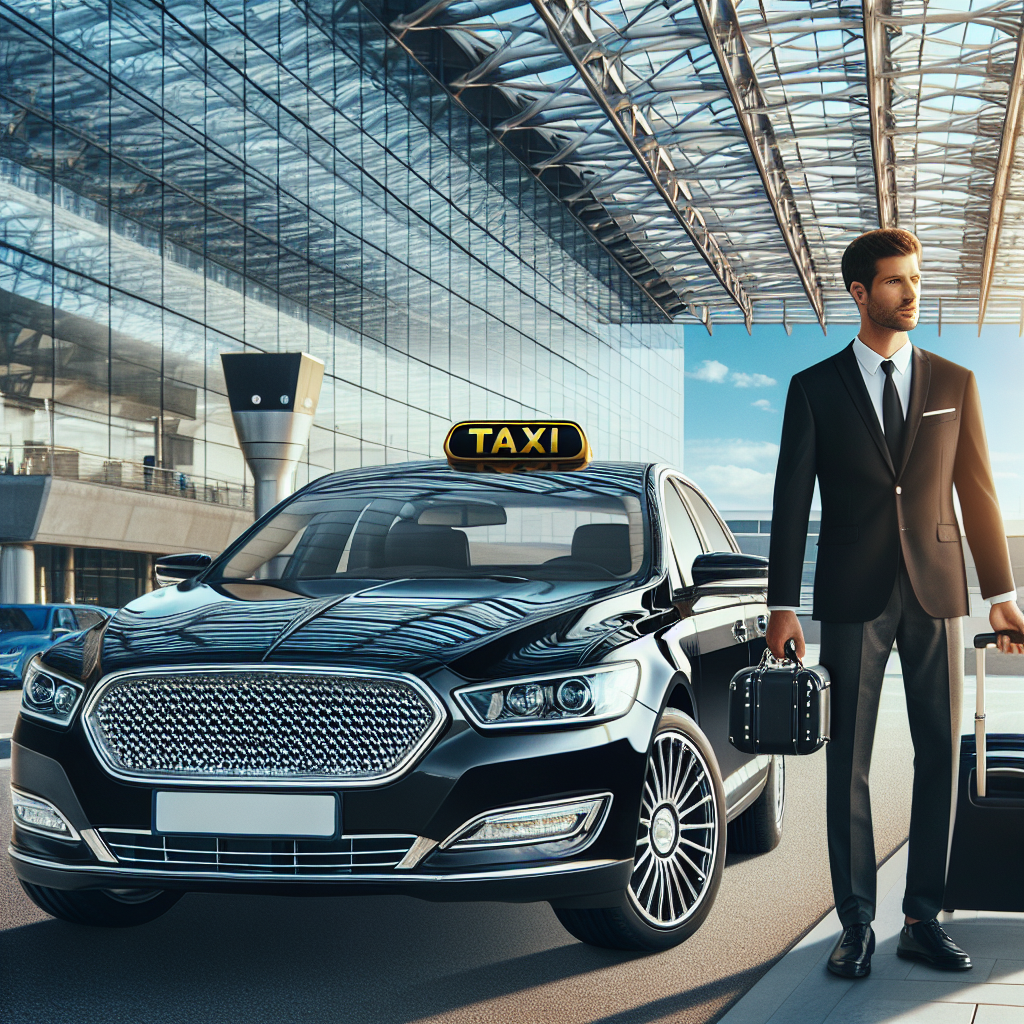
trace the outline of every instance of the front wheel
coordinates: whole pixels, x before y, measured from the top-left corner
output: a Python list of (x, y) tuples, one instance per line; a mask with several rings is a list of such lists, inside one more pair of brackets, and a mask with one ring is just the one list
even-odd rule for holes
[(725, 856), (725, 805), (724, 790), (717, 762), (706, 737), (689, 717), (673, 709), (665, 710), (654, 734), (642, 792), (633, 873), (619, 905), (596, 909), (554, 909), (559, 921), (573, 936), (589, 944), (618, 949), (654, 952), (674, 947), (694, 933), (708, 916), (721, 880)]
[(104, 890), (61, 890), (21, 881), (22, 888), (36, 906), (55, 918), (77, 924), (106, 927), (129, 927), (148, 923), (161, 916), (179, 900), (183, 893), (173, 891), (128, 889)]

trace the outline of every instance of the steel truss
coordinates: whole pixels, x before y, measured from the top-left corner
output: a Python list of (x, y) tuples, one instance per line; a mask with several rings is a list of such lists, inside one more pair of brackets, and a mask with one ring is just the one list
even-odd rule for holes
[(650, 266), (638, 279), (666, 307), (717, 322), (855, 322), (858, 314), (841, 281), (841, 254), (853, 235), (880, 225), (906, 227), (922, 238), (925, 260), (924, 320), (1024, 322), (1024, 160), (1018, 151), (1024, 59), (1021, 54), (1022, 0), (548, 0), (434, 0), (390, 24), (396, 38), (408, 41), (414, 33), (442, 33), (457, 44), (469, 67), (447, 86), (455, 95), (478, 89), (495, 89), (516, 112), (490, 127), (500, 137), (528, 131), (542, 134), (551, 150), (533, 169), (568, 168), (583, 185), (565, 199), (602, 240), (626, 237)]

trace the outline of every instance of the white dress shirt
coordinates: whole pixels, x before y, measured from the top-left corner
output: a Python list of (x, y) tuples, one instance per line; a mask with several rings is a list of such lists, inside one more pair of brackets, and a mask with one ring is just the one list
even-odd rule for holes
[[(886, 376), (880, 367), (885, 358), (864, 344), (858, 336), (853, 343), (853, 350), (872, 405), (884, 433), (883, 396)], [(893, 376), (905, 420), (909, 406), (913, 369), (913, 347), (909, 340), (890, 357), (894, 365)], [(985, 599), (987, 604), (992, 605), (1006, 601), (1016, 601), (1016, 590)], [(769, 611), (789, 610), (796, 612), (798, 608), (790, 606), (770, 606)]]
[[(879, 422), (884, 432), (883, 403), (883, 394), (886, 376), (880, 367), (885, 358), (860, 341), (859, 336), (853, 343), (853, 349), (860, 371)], [(913, 368), (912, 356), (913, 347), (908, 340), (899, 350), (890, 357), (894, 365), (893, 377), (905, 420), (909, 406)]]

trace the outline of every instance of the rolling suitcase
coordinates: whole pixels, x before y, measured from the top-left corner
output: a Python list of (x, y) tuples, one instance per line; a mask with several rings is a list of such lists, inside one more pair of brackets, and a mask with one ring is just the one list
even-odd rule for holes
[[(961, 737), (957, 806), (942, 909), (949, 911), (960, 909), (1012, 912), (1024, 912), (1024, 734), (987, 734), (985, 712), (985, 648), (995, 645), (996, 633), (986, 633), (975, 636), (977, 683), (975, 734)], [(1013, 642), (1024, 642), (1022, 635), (1010, 633)]]
[(787, 661), (777, 662), (766, 649), (759, 665), (742, 669), (731, 680), (729, 698), (729, 741), (739, 751), (754, 754), (810, 754), (820, 749), (829, 738), (830, 708), (830, 679), (827, 670), (820, 666), (806, 667), (797, 659), (794, 648), (787, 644)]

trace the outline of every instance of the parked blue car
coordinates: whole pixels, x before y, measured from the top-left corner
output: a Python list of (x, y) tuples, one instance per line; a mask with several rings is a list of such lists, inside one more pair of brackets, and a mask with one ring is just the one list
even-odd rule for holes
[(110, 609), (94, 606), (25, 604), (27, 605), (0, 605), (0, 689), (21, 688), (24, 665), (36, 654), (46, 649), (57, 639), (70, 633), (89, 628), (109, 618), (112, 613)]

